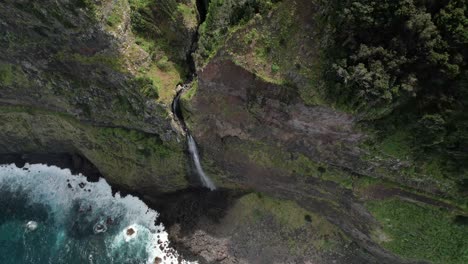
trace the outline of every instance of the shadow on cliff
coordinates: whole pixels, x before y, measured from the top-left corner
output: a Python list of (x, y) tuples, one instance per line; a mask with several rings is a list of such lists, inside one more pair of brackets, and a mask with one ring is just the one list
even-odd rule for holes
[(8, 154), (0, 154), (0, 164), (14, 164), (20, 168), (24, 167), (26, 163), (33, 164), (46, 164), (50, 166), (56, 166), (62, 169), (69, 169), (72, 174), (78, 174), (80, 173), (86, 176), (87, 180), (91, 182), (97, 182), (102, 175), (99, 171), (94, 164), (91, 163), (88, 159), (81, 155), (74, 153), (31, 153), (25, 154), (13, 153)]
[(219, 189), (214, 191), (204, 188), (190, 188), (173, 193), (161, 195), (149, 201), (152, 207), (156, 209), (161, 214), (159, 220), (168, 227), (176, 223), (180, 225), (182, 234), (190, 234), (194, 232), (201, 218), (205, 217), (209, 220), (215, 223), (219, 223), (222, 218), (226, 215), (226, 211), (231, 207), (236, 199), (247, 193), (226, 189)]

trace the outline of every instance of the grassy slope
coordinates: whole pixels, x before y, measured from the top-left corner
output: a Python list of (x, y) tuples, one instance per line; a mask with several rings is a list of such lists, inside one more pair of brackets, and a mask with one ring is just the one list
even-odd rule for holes
[(416, 204), (396, 199), (389, 199), (378, 201), (371, 201), (366, 204), (372, 213), (382, 224), (382, 228), (386, 238), (381, 242), (383, 246), (400, 255), (407, 258), (426, 260), (436, 263), (445, 264), (457, 264), (468, 263), (468, 225), (454, 222), (454, 215), (450, 211), (443, 209), (424, 205)]
[[(286, 201), (277, 199), (258, 193), (253, 193), (242, 197), (238, 200), (231, 211), (236, 217), (236, 224), (264, 227), (262, 226), (271, 226), (271, 220), (273, 220), (273, 225), (278, 227), (274, 235), (276, 237), (280, 237), (291, 253), (300, 255), (309, 250), (313, 249), (322, 252), (337, 250), (339, 244), (344, 242), (343, 235), (339, 229), (330, 223), (321, 215), (305, 210), (295, 203), (291, 201)], [(303, 233), (307, 239), (303, 241), (304, 237), (296, 234)], [(296, 239), (301, 236), (300, 244)]]
[(159, 102), (169, 106), (175, 94), (175, 88), (177, 84), (183, 82), (187, 74), (188, 70), (185, 60), (184, 46), (191, 44), (191, 39), (185, 35), (190, 30), (195, 31), (198, 21), (195, 0), (188, 3), (178, 3), (174, 0), (143, 1), (139, 0), (119, 0), (113, 4), (110, 10), (100, 14), (107, 23), (107, 30), (114, 32), (118, 35), (125, 22), (125, 17), (129, 18), (133, 39), (122, 55), (128, 60), (133, 60), (145, 52), (140, 60), (145, 61), (138, 65), (134, 72), (137, 78), (143, 79), (147, 85), (143, 90), (147, 96), (155, 98)]

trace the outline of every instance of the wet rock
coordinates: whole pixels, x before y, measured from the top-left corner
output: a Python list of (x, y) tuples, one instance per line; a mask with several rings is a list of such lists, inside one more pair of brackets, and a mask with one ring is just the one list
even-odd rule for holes
[(131, 235), (135, 234), (135, 230), (132, 228), (128, 228), (126, 232), (127, 236), (133, 236)]

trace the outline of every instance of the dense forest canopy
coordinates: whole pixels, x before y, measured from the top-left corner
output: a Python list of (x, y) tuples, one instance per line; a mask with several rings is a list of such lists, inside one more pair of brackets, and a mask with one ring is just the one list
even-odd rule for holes
[(326, 31), (331, 43), (327, 52), (328, 61), (325, 73), (329, 82), (328, 96), (343, 105), (361, 114), (365, 120), (391, 120), (406, 127), (412, 123), (411, 132), (414, 144), (421, 151), (442, 151), (459, 164), (466, 163), (468, 124), (468, 70), (467, 66), (468, 46), (468, 2), (463, 0), (334, 0), (323, 2), (327, 9), (324, 17), (328, 27)]

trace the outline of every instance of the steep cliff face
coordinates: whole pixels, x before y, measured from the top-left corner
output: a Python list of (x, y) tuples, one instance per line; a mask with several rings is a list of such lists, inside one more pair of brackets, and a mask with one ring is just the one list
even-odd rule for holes
[[(320, 212), (326, 219), (340, 228), (363, 248), (372, 252), (372, 258), (363, 260), (359, 255), (359, 250), (352, 252), (343, 249), (343, 244), (337, 251), (343, 250), (345, 255), (354, 255), (353, 261), (378, 261), (391, 263), (400, 262), (397, 258), (381, 250), (371, 239), (371, 230), (377, 227), (376, 223), (366, 210), (348, 190), (332, 181), (340, 182), (351, 179), (351, 174), (341, 169), (364, 171), (371, 165), (362, 159), (364, 153), (358, 146), (364, 135), (356, 130), (353, 116), (322, 106), (306, 107), (297, 93), (289, 87), (263, 81), (248, 71), (225, 58), (215, 58), (200, 72), (197, 91), (188, 108), (195, 137), (203, 148), (204, 157), (209, 161), (204, 164), (219, 186), (252, 189), (282, 199), (292, 200), (311, 212)], [(295, 254), (288, 251), (291, 257)]]
[[(387, 152), (389, 142), (379, 142), (370, 126), (361, 121), (362, 116), (342, 108), (338, 110), (333, 101), (326, 97), (324, 79), (320, 74), (324, 58), (323, 51), (329, 42), (321, 27), (319, 14), (324, 10), (313, 2), (297, 1), (213, 1), (205, 23), (201, 28), (201, 34), (197, 54), (198, 78), (193, 88), (182, 97), (186, 120), (200, 145), (205, 167), (219, 186), (252, 189), (280, 199), (292, 200), (311, 212), (318, 212), (346, 234), (348, 238), (358, 244), (361, 252), (371, 253), (363, 257), (360, 253), (345, 251), (356, 261), (375, 263), (397, 263), (405, 261), (381, 247), (389, 243), (388, 235), (380, 229), (387, 224), (377, 221), (371, 213), (379, 212), (392, 199), (398, 197), (420, 204), (428, 204), (432, 207), (452, 208), (446, 219), (453, 221), (453, 215), (464, 214), (464, 199), (456, 181), (446, 177), (442, 178), (430, 159), (421, 164), (410, 158), (400, 158)], [(404, 244), (395, 236), (394, 247)], [(444, 198), (448, 198), (453, 207), (440, 201)], [(287, 254), (295, 256), (291, 249)], [(393, 141), (395, 147), (402, 146)]]
[[(189, 109), (198, 138), (203, 141), (215, 143), (207, 146), (211, 152), (223, 152), (239, 144), (252, 145), (251, 151), (258, 147), (258, 156), (252, 155), (252, 162), (262, 162), (261, 152), (270, 148), (277, 148), (292, 153), (287, 159), (294, 161), (302, 158), (304, 162), (310, 158), (318, 164), (342, 167), (358, 171), (362, 170), (369, 166), (361, 158), (365, 153), (357, 146), (366, 136), (355, 127), (356, 123), (353, 116), (322, 106), (306, 106), (302, 101), (294, 88), (286, 85), (265, 82), (252, 73), (237, 65), (228, 58), (214, 58), (199, 74), (198, 88), (196, 94), (191, 101)], [(234, 164), (239, 155), (235, 155), (233, 159), (223, 159)], [(279, 174), (294, 172), (285, 170)], [(232, 171), (233, 174), (245, 174)], [(216, 153), (212, 157), (220, 157)], [(242, 176), (248, 179), (249, 175)], [(258, 164), (262, 166), (268, 164)]]
[[(322, 69), (325, 60), (323, 51), (330, 43), (320, 16), (324, 12), (321, 1), (295, 0), (213, 0), (209, 1), (177, 0), (111, 0), (11, 1), (0, 2), (0, 155), (47, 154), (68, 153), (86, 158), (115, 186), (143, 194), (158, 206), (169, 224), (178, 223), (171, 228), (171, 238), (203, 261), (226, 263), (300, 263), (308, 261), (323, 263), (413, 263), (412, 259), (445, 260), (461, 252), (467, 227), (456, 223), (454, 219), (466, 222), (466, 202), (453, 179), (444, 176), (431, 160), (419, 165), (411, 158), (391, 154), (405, 151), (406, 144), (392, 145), (401, 138), (396, 134), (393, 140), (379, 142), (372, 128), (350, 109), (344, 109), (328, 98)], [(199, 145), (205, 170), (221, 190), (207, 193), (202, 190), (181, 190), (189, 187), (184, 141), (170, 112), (170, 104), (176, 93), (175, 87), (190, 75), (195, 65), (198, 77), (181, 97), (183, 116)], [(427, 252), (437, 239), (445, 239), (449, 249), (435, 256)], [(432, 226), (427, 233), (421, 234), (420, 221)], [(196, 33), (200, 20), (206, 21), (200, 25), (198, 43)], [(195, 10), (204, 4), (208, 12)], [(191, 52), (196, 64), (191, 65)], [(401, 218), (410, 215), (410, 220)]]
[[(147, 8), (138, 1), (74, 1), (44, 1), (40, 3), (32, 1), (5, 1), (0, 4), (1, 21), (0, 90), (1, 138), (0, 153), (55, 153), (70, 152), (80, 154), (92, 162), (108, 180), (120, 186), (136, 190), (151, 190), (165, 192), (185, 188), (188, 184), (186, 179), (184, 147), (173, 127), (168, 106), (171, 95), (175, 93), (175, 85), (183, 78), (185, 73), (176, 69), (190, 51), (197, 24), (197, 15), (195, 7), (191, 2), (161, 1), (156, 4), (168, 7), (163, 10), (150, 10), (147, 15), (167, 31), (175, 31), (173, 35), (164, 32), (145, 40), (135, 31), (142, 19), (137, 19)], [(177, 41), (170, 55), (157, 43)]]
[[(234, 175), (245, 175), (236, 171), (235, 160), (245, 164), (244, 154), (260, 167), (270, 166), (286, 169), (284, 164), (293, 163), (298, 156), (324, 171), (329, 166), (357, 174), (391, 181), (433, 195), (438, 195), (461, 202), (463, 194), (460, 190), (463, 185), (457, 180), (458, 174), (463, 175), (461, 171), (451, 171), (452, 175), (447, 175), (438, 167), (439, 161), (435, 158), (417, 160), (410, 155), (410, 145), (402, 135), (411, 131), (395, 131), (383, 138), (375, 135), (384, 132), (375, 130), (372, 121), (363, 121), (363, 115), (351, 109), (344, 109), (326, 95), (327, 88), (321, 68), (325, 66), (324, 57), (330, 35), (324, 34), (321, 12), (326, 13), (326, 7), (306, 1), (281, 1), (275, 4), (269, 1), (215, 2), (211, 3), (207, 21), (201, 26), (200, 47), (196, 54), (199, 76), (196, 88), (185, 96), (186, 114), (190, 117), (196, 136), (205, 141), (208, 155), (217, 162), (220, 167)], [(245, 141), (247, 148), (240, 147), (234, 152), (245, 152), (226, 161), (221, 161), (219, 153), (225, 153)], [(271, 162), (282, 155), (283, 162)], [(206, 47), (207, 40), (213, 40), (213, 45)], [(289, 174), (294, 174), (288, 164)], [(276, 154), (275, 147), (283, 154)], [(255, 153), (255, 149), (267, 154)], [(287, 162), (289, 155), (293, 161)]]

